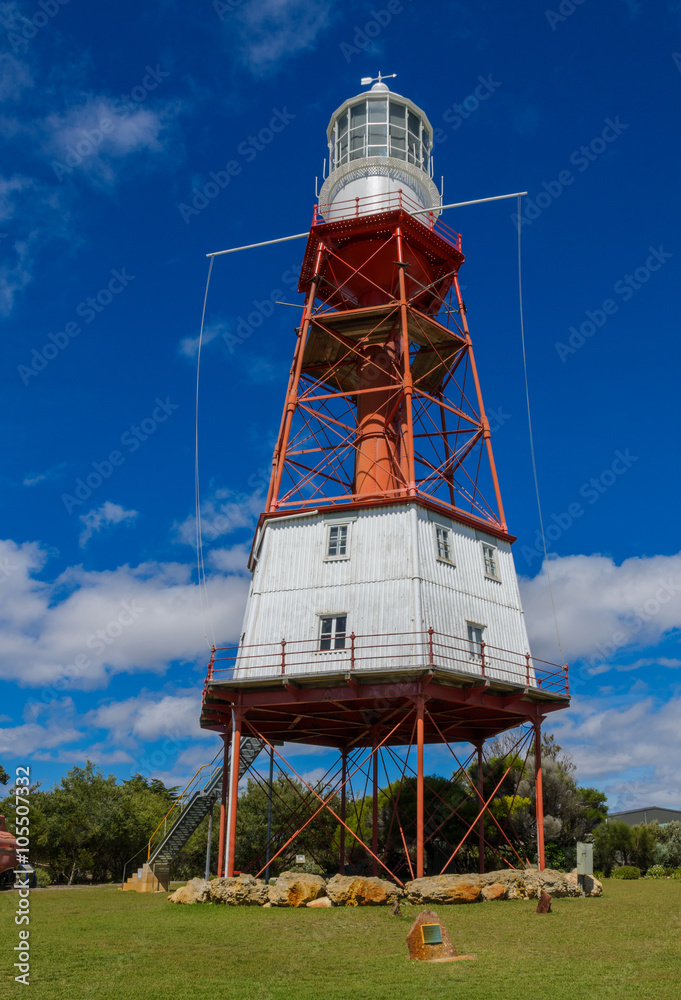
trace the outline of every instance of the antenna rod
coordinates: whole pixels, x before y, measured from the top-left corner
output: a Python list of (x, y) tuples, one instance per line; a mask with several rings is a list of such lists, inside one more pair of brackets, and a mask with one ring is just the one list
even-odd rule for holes
[(243, 246), (206, 254), (206, 257), (210, 258), (220, 255), (236, 252), (247, 249), (256, 248), (264, 246), (303, 238), (307, 238), (310, 234), (308, 230), (306, 232), (289, 236)]
[(528, 195), (528, 191), (499, 196), (496, 196), (440, 206), (435, 208), (418, 210), (409, 214), (413, 215), (426, 214), (456, 207), (460, 207), (487, 202), (512, 198)]
[[(528, 191), (479, 199), (419, 210), (409, 213), (413, 215), (426, 214), (442, 211), (446, 209), (465, 206), (506, 199), (519, 197), (528, 194)], [(206, 254), (208, 258), (248, 249), (255, 248), (308, 237), (309, 231), (303, 233), (261, 242)]]

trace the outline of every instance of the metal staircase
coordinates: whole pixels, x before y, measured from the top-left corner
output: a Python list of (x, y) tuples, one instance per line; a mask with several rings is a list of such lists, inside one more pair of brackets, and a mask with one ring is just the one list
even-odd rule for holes
[[(222, 764), (223, 752), (221, 748), (213, 761), (200, 768), (175, 802), (171, 809), (150, 839), (148, 847), (148, 863), (156, 877), (167, 889), (171, 862), (183, 847), (220, 796), (223, 768)], [(239, 758), (239, 778), (241, 778), (257, 757), (264, 745), (259, 739), (242, 737)], [(230, 747), (228, 759), (232, 759)]]

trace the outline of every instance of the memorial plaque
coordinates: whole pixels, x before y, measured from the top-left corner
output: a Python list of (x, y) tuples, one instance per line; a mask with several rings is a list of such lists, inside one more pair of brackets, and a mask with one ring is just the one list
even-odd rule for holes
[(457, 955), (456, 951), (446, 929), (439, 920), (436, 913), (424, 909), (414, 922), (407, 936), (407, 942), (410, 958), (422, 961), (440, 962), (473, 959), (473, 955)]

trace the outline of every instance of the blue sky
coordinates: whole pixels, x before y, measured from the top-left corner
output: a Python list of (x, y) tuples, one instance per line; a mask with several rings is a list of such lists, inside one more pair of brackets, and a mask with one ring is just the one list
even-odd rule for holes
[[(618, 0), (434, 3), (361, 4), (284, 0), (86, 5), (79, 0), (0, 4), (0, 121), (4, 153), (0, 171), (0, 310), (3, 321), (0, 588), (0, 759), (8, 769), (28, 761), (44, 786), (87, 757), (124, 778), (138, 770), (180, 783), (213, 754), (218, 738), (197, 728), (206, 657), (194, 566), (194, 387), (197, 338), (209, 251), (294, 233), (309, 227), (331, 111), (360, 90), (360, 76), (396, 72), (393, 88), (424, 108), (436, 130), (435, 175), (443, 175), (446, 202), (528, 190), (521, 226), (528, 366), (539, 477), (563, 649), (572, 666), (573, 707), (551, 726), (576, 759), (580, 780), (607, 790), (612, 808), (657, 804), (679, 807), (681, 560), (676, 504), (679, 491), (678, 438), (679, 139), (681, 119), (681, 1)], [(247, 589), (245, 557), (261, 502), (293, 347), (292, 312), (271, 300), (300, 301), (295, 286), (303, 248), (301, 241), (217, 259), (210, 290), (201, 391), (200, 459), (206, 555), (215, 633), (222, 644), (237, 638)], [(444, 219), (462, 233), (467, 260), (461, 275), (494, 443), (534, 652), (557, 659), (530, 462), (518, 314), (515, 203), (503, 202), (451, 211)], [(307, 753), (299, 763), (310, 774), (325, 761)], [(445, 757), (432, 752), (431, 768), (448, 767)]]

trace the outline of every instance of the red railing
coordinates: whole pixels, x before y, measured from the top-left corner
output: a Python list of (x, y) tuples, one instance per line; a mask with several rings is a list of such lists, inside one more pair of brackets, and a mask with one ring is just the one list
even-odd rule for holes
[(461, 235), (442, 222), (436, 214), (437, 208), (424, 213), (423, 207), (401, 189), (397, 191), (386, 192), (368, 196), (342, 200), (336, 200), (332, 203), (314, 205), (313, 226), (341, 219), (371, 215), (394, 210), (403, 210), (411, 214), (420, 213), (415, 216), (422, 224), (436, 233), (457, 249), (461, 251)]
[(512, 683), (560, 695), (569, 695), (568, 667), (532, 657), (529, 652), (521, 653), (459, 637), (437, 632), (431, 628), (424, 632), (376, 635), (346, 635), (329, 641), (343, 643), (336, 648), (322, 649), (320, 639), (293, 640), (283, 639), (276, 643), (222, 647), (214, 649), (208, 669), (207, 681), (228, 679), (323, 674), (341, 670), (358, 671), (364, 670), (425, 669), (435, 667), (474, 677)]

